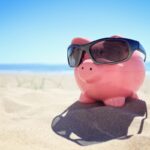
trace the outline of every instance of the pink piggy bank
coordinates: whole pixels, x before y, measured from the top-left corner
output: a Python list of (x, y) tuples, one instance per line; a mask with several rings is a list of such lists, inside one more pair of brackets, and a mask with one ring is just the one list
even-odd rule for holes
[(139, 99), (136, 93), (142, 84), (144, 80), (145, 74), (145, 69), (143, 55), (144, 54), (146, 58), (146, 54), (143, 48), (138, 41), (133, 41), (129, 39), (122, 38), (118, 36), (112, 36), (114, 37), (101, 39), (93, 42), (83, 38), (74, 38), (72, 41), (73, 49), (72, 46), (68, 56), (68, 60), (71, 66), (75, 67), (74, 72), (76, 81), (78, 85), (81, 90), (81, 94), (79, 100), (80, 102), (85, 103), (93, 103), (96, 101), (102, 101), (106, 105), (117, 107), (121, 107), (125, 104), (125, 100), (128, 96), (134, 99)]

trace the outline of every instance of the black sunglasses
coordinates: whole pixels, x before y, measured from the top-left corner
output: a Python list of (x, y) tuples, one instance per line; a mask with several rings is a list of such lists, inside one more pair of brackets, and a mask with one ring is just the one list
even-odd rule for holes
[(124, 38), (104, 38), (85, 44), (81, 45), (77, 44), (71, 44), (68, 48), (67, 53), (68, 63), (70, 67), (75, 67), (79, 66), (81, 62), (85, 52), (89, 54), (90, 58), (92, 59), (95, 64), (114, 64), (122, 62), (129, 60), (135, 50), (142, 52), (144, 55), (145, 56), (144, 61), (146, 60), (146, 53), (142, 45), (138, 41), (130, 39)]

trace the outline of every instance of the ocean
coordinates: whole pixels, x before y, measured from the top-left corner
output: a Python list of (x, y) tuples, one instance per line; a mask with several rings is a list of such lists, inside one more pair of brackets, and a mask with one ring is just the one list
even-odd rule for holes
[[(0, 64), (0, 73), (73, 73), (73, 68), (70, 68), (68, 65), (64, 64)], [(149, 74), (150, 70), (150, 62), (146, 62), (146, 70)]]
[(61, 64), (0, 64), (0, 73), (73, 73), (73, 69), (68, 66), (69, 65)]

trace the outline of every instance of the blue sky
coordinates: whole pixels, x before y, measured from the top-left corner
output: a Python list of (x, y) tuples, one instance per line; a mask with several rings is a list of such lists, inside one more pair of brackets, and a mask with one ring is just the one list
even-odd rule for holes
[(116, 34), (126, 37), (138, 40), (142, 43), (146, 50), (148, 55), (148, 60), (150, 60), (150, 1), (148, 0), (88, 0), (0, 0), (0, 63), (49, 63), (47, 64), (56, 63), (67, 63), (66, 54), (66, 50), (70, 42), (73, 37), (86, 37), (92, 40), (110, 36)]

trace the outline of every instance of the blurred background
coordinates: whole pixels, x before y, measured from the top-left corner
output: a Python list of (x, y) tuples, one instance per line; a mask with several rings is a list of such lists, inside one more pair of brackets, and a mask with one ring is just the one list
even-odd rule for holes
[(13, 71), (18, 70), (39, 71), (43, 70), (47, 71), (70, 70), (67, 64), (66, 50), (73, 37), (85, 37), (93, 40), (114, 35), (121, 35), (121, 36), (137, 40), (141, 42), (145, 48), (147, 53), (147, 61), (146, 65), (148, 71), (150, 68), (150, 46), (149, 42), (150, 30), (150, 1), (146, 0), (139, 1), (135, 0), (127, 0), (123, 1), (117, 0), (56, 0), (0, 0), (0, 71)]

